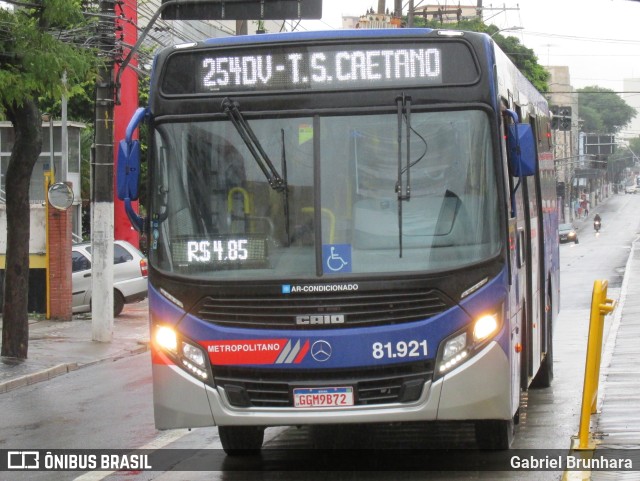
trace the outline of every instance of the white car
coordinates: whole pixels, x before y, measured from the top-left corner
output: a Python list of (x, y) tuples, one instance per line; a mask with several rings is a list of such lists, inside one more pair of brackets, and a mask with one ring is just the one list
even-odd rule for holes
[[(114, 317), (118, 316), (122, 311), (125, 303), (139, 302), (147, 297), (148, 289), (147, 277), (148, 273), (147, 261), (144, 255), (130, 243), (117, 239), (114, 243), (114, 264), (113, 268), (114, 302)], [(72, 245), (72, 313), (91, 312), (91, 299), (92, 295), (91, 288), (92, 281), (91, 260), (91, 242)]]
[(631, 184), (630, 184), (625, 187), (625, 194), (635, 194), (637, 189), (637, 188), (635, 183)]

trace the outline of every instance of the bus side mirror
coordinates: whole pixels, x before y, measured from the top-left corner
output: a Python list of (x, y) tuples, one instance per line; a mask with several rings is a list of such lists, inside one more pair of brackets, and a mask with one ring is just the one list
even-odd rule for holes
[(137, 200), (139, 195), (140, 173), (140, 141), (132, 139), (133, 133), (140, 123), (145, 117), (147, 113), (146, 108), (138, 108), (128, 126), (126, 132), (126, 138), (119, 142), (116, 181), (116, 189), (118, 198), (124, 202), (125, 210), (130, 221), (133, 226), (137, 231), (142, 232), (144, 221), (134, 210), (131, 202)]
[(515, 123), (509, 125), (507, 138), (508, 144), (508, 154), (512, 175), (515, 177), (525, 177), (535, 175), (537, 165), (536, 158), (535, 141), (531, 125), (526, 123)]
[(117, 177), (117, 195), (120, 200), (128, 198), (133, 201), (137, 200), (139, 195), (140, 165), (140, 144), (138, 140), (134, 140), (130, 142), (122, 139), (119, 144), (118, 154)]

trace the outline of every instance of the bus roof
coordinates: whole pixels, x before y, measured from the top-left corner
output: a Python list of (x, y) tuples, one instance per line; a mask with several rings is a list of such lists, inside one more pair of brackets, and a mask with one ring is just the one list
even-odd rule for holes
[(336, 30), (291, 32), (273, 33), (250, 35), (243, 35), (208, 39), (202, 42), (206, 44), (225, 45), (235, 45), (250, 44), (286, 41), (333, 40), (379, 38), (397, 38), (423, 36), (427, 36), (431, 35), (435, 32), (441, 34), (445, 32), (460, 32), (457, 34), (461, 36), (478, 35), (485, 35), (488, 41), (489, 37), (488, 35), (475, 32), (448, 30), (443, 29), (437, 30), (429, 28), (397, 28), (393, 29), (344, 29)]

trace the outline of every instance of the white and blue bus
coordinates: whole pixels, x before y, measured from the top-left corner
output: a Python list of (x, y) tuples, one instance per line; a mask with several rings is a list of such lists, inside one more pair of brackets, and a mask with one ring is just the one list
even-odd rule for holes
[[(155, 57), (148, 108), (138, 109), (120, 146), (118, 189), (134, 225), (149, 236), (149, 298), (155, 419), (158, 429), (218, 426), (221, 442), (228, 454), (260, 450), (266, 426), (459, 420), (475, 423), (478, 447), (508, 449), (518, 420), (521, 392), (532, 386), (549, 386), (553, 376), (552, 333), (559, 306), (557, 204), (548, 104), (486, 34), (431, 29), (393, 29), (270, 34), (216, 39), (164, 49)], [(129, 206), (139, 195), (140, 145), (132, 136), (140, 121), (148, 123), (147, 217), (140, 218)]]

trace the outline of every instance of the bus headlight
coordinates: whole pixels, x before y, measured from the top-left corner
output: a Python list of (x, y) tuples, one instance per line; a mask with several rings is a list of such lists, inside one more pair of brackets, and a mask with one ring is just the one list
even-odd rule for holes
[(446, 341), (444, 347), (442, 357), (439, 364), (439, 372), (443, 373), (451, 369), (462, 362), (468, 355), (467, 346), (467, 333), (464, 332)]
[(491, 339), (499, 332), (501, 325), (499, 313), (494, 313), (489, 315), (483, 315), (479, 317), (468, 327), (461, 331), (459, 331), (443, 341), (440, 347), (436, 363), (435, 378), (442, 376), (461, 364), (471, 357), (477, 352)]
[(208, 361), (207, 353), (199, 346), (195, 343), (189, 342), (181, 337), (174, 329), (168, 326), (160, 326), (155, 330), (154, 340), (155, 344), (167, 354), (180, 367), (196, 378), (202, 381), (212, 385), (212, 376)]
[(497, 332), (499, 325), (496, 313), (491, 315), (485, 315), (481, 317), (475, 321), (473, 331), (474, 341), (480, 342), (490, 337)]
[(177, 351), (177, 345), (178, 345), (176, 332), (172, 328), (165, 326), (161, 326), (156, 330), (155, 337), (155, 341), (159, 347), (163, 349), (171, 352), (175, 354)]
[(182, 341), (182, 352), (181, 361), (183, 365), (190, 373), (203, 381), (207, 381), (209, 377), (207, 365), (206, 356), (202, 349), (186, 342)]

